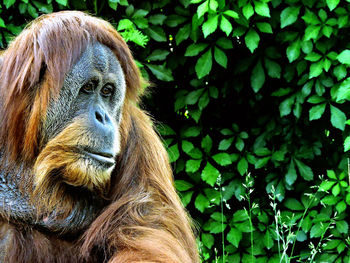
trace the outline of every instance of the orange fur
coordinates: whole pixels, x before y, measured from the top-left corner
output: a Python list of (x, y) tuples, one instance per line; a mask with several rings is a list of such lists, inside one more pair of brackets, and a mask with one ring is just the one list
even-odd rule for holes
[[(73, 185), (83, 185), (93, 191), (100, 191), (110, 202), (83, 235), (69, 241), (61, 240), (57, 237), (50, 238), (35, 230), (15, 230), (4, 221), (1, 227), (11, 234), (6, 251), (10, 255), (16, 250), (18, 262), (32, 262), (25, 257), (40, 254), (40, 258), (47, 258), (47, 262), (95, 262), (97, 256), (103, 262), (149, 262), (198, 263), (199, 259), (195, 240), (190, 220), (174, 188), (172, 173), (167, 154), (158, 136), (154, 130), (150, 118), (137, 105), (142, 92), (141, 85), (143, 81), (126, 44), (121, 37), (108, 22), (76, 11), (66, 11), (43, 16), (33, 22), (16, 38), (2, 55), (3, 63), (0, 72), (0, 94), (3, 98), (0, 114), (3, 118), (0, 123), (0, 138), (7, 161), (15, 166), (19, 164), (33, 169), (33, 178), (23, 175), (23, 181), (32, 181), (34, 188), (33, 192), (27, 187), (37, 206), (49, 210), (53, 207), (63, 210), (70, 210), (74, 204), (74, 200), (63, 186), (63, 182)], [(120, 63), (125, 75), (127, 90), (120, 130), (120, 150), (114, 170), (107, 173), (91, 169), (72, 148), (76, 144), (90, 143), (81, 127), (80, 120), (75, 120), (57, 136), (44, 145), (42, 141), (42, 125), (50, 99), (56, 99), (66, 74), (79, 57), (88, 44), (94, 41), (98, 41), (111, 49)], [(22, 240), (23, 235), (27, 237), (24, 248), (15, 240)], [(66, 251), (65, 257), (61, 256), (58, 251)], [(42, 246), (42, 250), (35, 249), (35, 244)], [(60, 173), (54, 174), (57, 169)]]

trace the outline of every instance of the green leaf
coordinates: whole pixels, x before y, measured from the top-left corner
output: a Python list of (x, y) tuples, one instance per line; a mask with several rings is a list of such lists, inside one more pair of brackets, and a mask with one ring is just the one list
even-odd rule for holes
[(185, 56), (196, 56), (201, 52), (207, 47), (208, 47), (208, 44), (201, 43), (195, 44), (197, 43), (195, 43), (191, 44), (191, 45), (187, 47), (185, 54)]
[(203, 33), (205, 38), (209, 35), (216, 31), (216, 30), (218, 26), (218, 15), (210, 17), (205, 23), (203, 23), (202, 27)]
[[(119, 1), (115, 0), (109, 0), (108, 2), (110, 7), (115, 10), (116, 10), (117, 2)], [(60, 4), (64, 6), (67, 6), (68, 0), (54, 0), (59, 4)]]
[(183, 192), (181, 191), (186, 191), (192, 188), (193, 186), (194, 185), (186, 181), (182, 180), (175, 180), (175, 187), (177, 190)]
[(321, 26), (317, 25), (311, 25), (307, 27), (305, 31), (305, 39), (306, 41), (312, 39), (316, 39), (318, 36), (319, 32), (321, 28)]
[(302, 18), (305, 22), (306, 24), (315, 25), (319, 24), (321, 23), (317, 16), (312, 12), (308, 9), (306, 9), (305, 12), (304, 16), (302, 16)]
[(350, 65), (350, 51), (349, 49), (345, 49), (347, 50), (343, 50), (337, 57), (337, 60), (341, 63), (346, 65)]
[(188, 153), (188, 154), (191, 158), (196, 159), (202, 159), (203, 155), (201, 151), (199, 150), (201, 149), (195, 148)]
[(337, 178), (335, 172), (332, 170), (327, 170), (327, 177), (331, 179), (337, 180)]
[(209, 74), (212, 68), (212, 53), (210, 48), (209, 50), (202, 55), (198, 60), (196, 64), (195, 69), (197, 76), (199, 79)]
[(164, 65), (160, 65), (146, 64), (146, 65), (151, 71), (159, 80), (166, 81), (172, 81), (174, 80), (170, 69), (166, 68)]
[(346, 152), (350, 150), (350, 136), (348, 136), (344, 141), (344, 152)]
[(6, 28), (6, 26), (4, 21), (1, 17), (0, 20), (0, 27), (5, 28)]
[(258, 1), (254, 1), (255, 8), (255, 12), (260, 15), (266, 17), (270, 17), (270, 11), (267, 3)]
[(214, 183), (215, 185), (217, 179), (220, 174), (220, 172), (213, 166), (208, 162), (207, 163), (201, 174), (201, 176), (202, 180), (208, 183), (209, 185), (214, 186)]
[(206, 135), (203, 139), (201, 143), (201, 146), (203, 150), (207, 153), (209, 153), (212, 147), (212, 140), (210, 136), (208, 135)]
[(211, 157), (215, 160), (215, 162), (218, 164), (222, 166), (226, 166), (232, 164), (231, 158), (229, 154), (227, 153), (218, 153)]
[(309, 61), (314, 62), (318, 61), (322, 56), (319, 54), (315, 52), (311, 52), (307, 54), (304, 59)]
[(117, 30), (119, 31), (127, 29), (133, 28), (133, 24), (131, 20), (127, 19), (123, 19), (119, 21)]
[(290, 114), (292, 109), (292, 105), (294, 104), (295, 100), (295, 96), (290, 96), (281, 103), (279, 107), (280, 112), (280, 116), (282, 117)]
[(154, 50), (146, 59), (152, 61), (161, 60), (165, 60), (168, 55), (170, 52), (166, 50), (158, 49)]
[(329, 205), (332, 206), (336, 204), (339, 200), (339, 197), (337, 197), (330, 195), (329, 195), (325, 196), (325, 197), (321, 199), (321, 203), (325, 205)]
[(166, 18), (165, 23), (166, 25), (170, 27), (176, 27), (178, 26), (187, 20), (187, 18), (179, 15), (170, 15)]
[(336, 100), (339, 101), (345, 99), (350, 99), (350, 78), (346, 78), (348, 79), (343, 80), (340, 85), (339, 89), (337, 91), (336, 96)]
[(320, 119), (324, 112), (326, 107), (326, 103), (323, 103), (312, 107), (309, 111), (309, 119), (310, 121)]
[(14, 4), (16, 0), (3, 0), (3, 2), (6, 8), (7, 9), (13, 5)]
[(186, 161), (186, 173), (194, 173), (199, 170), (201, 164), (201, 160), (191, 160), (193, 159)]
[(250, 17), (254, 14), (254, 10), (252, 5), (250, 3), (246, 3), (248, 4), (245, 4), (242, 10), (242, 12), (244, 16), (248, 21)]
[(219, 222), (227, 222), (227, 218), (223, 213), (219, 212), (215, 212), (213, 213), (212, 213), (210, 217), (216, 221)]
[(279, 64), (274, 61), (271, 60), (266, 58), (265, 61), (265, 66), (267, 70), (267, 74), (272, 78), (280, 78), (281, 74), (281, 68)]
[(235, 223), (239, 222), (243, 222), (249, 219), (249, 216), (245, 210), (240, 210), (236, 211), (233, 215), (233, 219), (232, 222)]
[(216, 42), (216, 45), (222, 48), (223, 49), (232, 49), (233, 47), (232, 41), (231, 40), (224, 37), (219, 38)]
[(186, 140), (183, 140), (182, 143), (182, 148), (184, 152), (188, 154), (193, 148), (194, 150), (194, 145), (190, 142)]
[(187, 24), (185, 25), (179, 29), (179, 30), (175, 37), (176, 41), (176, 45), (178, 46), (182, 41), (186, 40), (190, 36), (191, 30), (191, 25), (189, 24)]
[(339, 183), (337, 184), (332, 188), (332, 192), (333, 196), (338, 196), (341, 190)]
[(258, 34), (254, 29), (250, 29), (246, 35), (245, 36), (245, 43), (249, 50), (250, 50), (252, 54), (254, 51), (258, 46), (260, 39), (259, 35)]
[(338, 81), (346, 77), (347, 71), (346, 72), (346, 67), (343, 65), (339, 65), (335, 67), (333, 72), (336, 77)]
[(266, 248), (270, 250), (273, 246), (274, 244), (272, 236), (270, 233), (271, 232), (267, 229), (264, 236), (263, 242)]
[(242, 232), (236, 228), (232, 227), (231, 228), (229, 232), (228, 231), (227, 237), (226, 237), (229, 242), (237, 248), (238, 248), (239, 244), (242, 239)]
[(208, 12), (209, 8), (209, 0), (206, 0), (206, 1), (202, 3), (202, 4), (198, 6), (197, 10), (197, 14), (198, 18), (201, 18), (204, 14)]
[(227, 224), (222, 224), (221, 222), (213, 221), (210, 224), (210, 233), (217, 234), (224, 232), (224, 231), (227, 226)]
[(341, 0), (326, 0), (327, 5), (330, 10), (331, 11), (336, 8), (340, 1)]
[(332, 188), (332, 186), (337, 182), (333, 181), (322, 181), (322, 182), (319, 188), (321, 191), (327, 191)]
[(29, 3), (27, 9), (28, 9), (28, 13), (34, 18), (38, 17), (40, 15), (36, 12), (38, 11)]
[(199, 109), (202, 110), (207, 106), (210, 100), (209, 97), (208, 91), (204, 92), (199, 100), (198, 105)]
[(258, 22), (260, 23), (256, 23), (257, 28), (261, 31), (260, 32), (264, 33), (268, 33), (272, 34), (273, 33), (272, 28), (270, 24), (266, 22)]
[(149, 12), (149, 11), (142, 9), (138, 9), (133, 13), (132, 18), (144, 18)]
[(170, 162), (174, 162), (179, 158), (180, 154), (179, 155), (178, 145), (176, 144), (172, 146), (168, 149), (169, 157)]
[(222, 187), (222, 199), (223, 201), (227, 201), (231, 199), (234, 194), (236, 190), (236, 186), (234, 181), (232, 181), (226, 186)]
[(44, 4), (40, 2), (36, 1), (32, 1), (33, 4), (35, 5), (39, 12), (46, 13), (51, 13), (53, 12), (53, 8), (52, 4)]
[(208, 233), (202, 233), (201, 238), (202, 243), (203, 241), (204, 246), (205, 246), (209, 249), (211, 249), (214, 244), (214, 242), (215, 240), (213, 235)]
[(157, 130), (159, 131), (162, 136), (176, 135), (176, 133), (170, 126), (163, 124), (158, 126), (157, 125)]
[[(116, 0), (108, 0), (108, 3), (109, 7), (115, 11), (117, 10), (118, 1)], [(64, 6), (68, 5), (67, 4), (67, 0), (56, 0), (56, 2), (66, 2)]]
[(329, 240), (324, 247), (325, 250), (332, 250), (336, 248), (341, 242), (341, 240), (337, 239), (332, 239), (334, 240)]
[(336, 223), (336, 227), (339, 232), (345, 234), (349, 233), (348, 232), (349, 227), (347, 222), (344, 220), (340, 221), (337, 221)]
[(327, 37), (327, 38), (331, 38), (329, 37), (331, 36), (333, 32), (333, 28), (329, 26), (324, 26), (322, 29), (322, 31), (323, 35)]
[(219, 144), (219, 145), (218, 149), (224, 151), (228, 149), (231, 145), (233, 141), (234, 138), (232, 137), (230, 138), (221, 140)]
[(237, 149), (241, 152), (243, 150), (244, 146), (245, 145), (243, 140), (242, 139), (238, 137), (235, 145)]
[(281, 97), (289, 94), (290, 92), (291, 94), (292, 89), (290, 88), (281, 88), (271, 93), (271, 96)]
[(190, 191), (186, 192), (182, 192), (181, 195), (181, 200), (183, 204), (185, 207), (191, 202), (192, 196), (194, 192), (195, 191)]
[(233, 29), (231, 24), (228, 19), (223, 16), (221, 16), (220, 29), (224, 32), (225, 32), (227, 36), (229, 36)]
[(301, 46), (300, 44), (300, 40), (299, 39), (297, 40), (292, 42), (292, 44), (288, 46), (286, 51), (287, 57), (290, 63), (294, 61), (298, 58), (300, 54), (300, 50)]
[(344, 200), (340, 201), (338, 204), (337, 202), (336, 209), (339, 214), (340, 214), (344, 212), (347, 208), (347, 205), (345, 201)]
[(281, 21), (281, 28), (283, 28), (294, 23), (297, 19), (299, 14), (300, 8), (301, 7), (297, 7), (292, 6), (285, 8), (281, 13), (280, 19)]
[(153, 26), (144, 29), (144, 32), (153, 39), (158, 42), (166, 42), (167, 40), (166, 35), (164, 31), (161, 27), (157, 26)]
[(308, 166), (302, 162), (296, 159), (295, 160), (296, 164), (299, 170), (300, 175), (307, 181), (311, 181), (313, 179), (314, 175), (312, 169)]
[(304, 207), (297, 199), (293, 198), (287, 198), (284, 202), (284, 206), (293, 211), (304, 211), (305, 209)]
[(297, 178), (297, 175), (295, 167), (294, 162), (291, 160), (286, 176), (286, 181), (288, 185), (293, 185)]
[(193, 126), (191, 127), (190, 127), (184, 130), (181, 134), (183, 138), (195, 137), (199, 135), (201, 130), (199, 127)]
[(191, 92), (187, 94), (186, 99), (185, 101), (187, 105), (191, 105), (196, 104), (200, 97), (203, 93), (204, 92), (204, 88), (202, 88), (200, 89), (191, 91)]
[(237, 169), (239, 173), (243, 176), (247, 171), (248, 167), (248, 163), (246, 159), (247, 158), (242, 157), (244, 158), (241, 158), (237, 165)]
[(321, 97), (317, 95), (313, 95), (309, 97), (307, 101), (308, 102), (314, 104), (318, 104), (322, 102), (325, 102), (326, 101), (325, 98)]
[(215, 0), (210, 0), (209, 5), (209, 6), (212, 11), (216, 11), (219, 5), (217, 1)]
[(220, 49), (216, 47), (214, 49), (214, 57), (216, 62), (220, 65), (225, 68), (227, 67), (227, 62), (228, 60), (226, 55), (225, 52)]
[(321, 222), (314, 224), (310, 231), (310, 237), (313, 238), (317, 238), (322, 236), (325, 232), (327, 228), (327, 224), (322, 224)]
[(227, 10), (222, 13), (232, 18), (236, 19), (240, 18), (239, 17), (238, 13), (232, 10)]
[(156, 25), (163, 25), (164, 22), (167, 17), (165, 15), (161, 14), (158, 14), (150, 16), (148, 20), (149, 22), (150, 23)]
[(345, 129), (346, 115), (341, 110), (336, 107), (332, 105), (330, 105), (331, 113), (331, 122), (334, 127), (339, 129), (343, 131)]
[(202, 213), (203, 213), (205, 209), (209, 207), (210, 203), (208, 199), (202, 194), (200, 194), (196, 197), (195, 202), (195, 207)]
[(265, 74), (262, 65), (261, 61), (259, 61), (253, 69), (252, 71), (251, 80), (251, 85), (255, 93), (257, 93), (262, 87), (265, 81)]
[(310, 79), (316, 77), (318, 77), (323, 71), (323, 65), (322, 61), (314, 63), (310, 66), (310, 70), (309, 77)]

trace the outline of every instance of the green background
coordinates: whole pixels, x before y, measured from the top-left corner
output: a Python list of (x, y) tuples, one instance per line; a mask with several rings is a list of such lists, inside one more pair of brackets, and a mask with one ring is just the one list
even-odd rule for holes
[(27, 0), (0, 0), (0, 47), (5, 48), (14, 36), (20, 33), (25, 24), (44, 13), (68, 9), (84, 10), (110, 21), (127, 41), (145, 78), (154, 83), (150, 95), (145, 98), (142, 107), (150, 111), (163, 138), (173, 165), (177, 188), (184, 204), (198, 225), (198, 243), (203, 262), (350, 262), (349, 213), (350, 200), (348, 151), (350, 147), (348, 112), (350, 108), (350, 79), (347, 74), (350, 64), (350, 1), (341, 0), (241, 0), (237, 1), (213, 0), (156, 0), (150, 1), (104, 0), (100, 1), (60, 0), (37, 1)]

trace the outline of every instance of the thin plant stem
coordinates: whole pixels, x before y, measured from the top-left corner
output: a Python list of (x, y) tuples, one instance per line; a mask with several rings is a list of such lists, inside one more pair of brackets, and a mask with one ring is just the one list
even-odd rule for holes
[(221, 211), (221, 228), (222, 232), (221, 230), (222, 238), (222, 248), (223, 254), (222, 263), (225, 263), (225, 249), (224, 234), (224, 230), (223, 226), (224, 224), (223, 211), (224, 213), (223, 209), (223, 205), (222, 188), (220, 183), (219, 187), (220, 185), (220, 195)]
[[(297, 231), (296, 232), (296, 238), (298, 234), (301, 227), (301, 225), (305, 217), (307, 212), (311, 205), (314, 201), (316, 197), (317, 191), (313, 196), (311, 200), (308, 204), (302, 216), (302, 217), (299, 222)], [(293, 256), (294, 248), (295, 248), (296, 240), (293, 243), (293, 244), (290, 256), (291, 257)]]

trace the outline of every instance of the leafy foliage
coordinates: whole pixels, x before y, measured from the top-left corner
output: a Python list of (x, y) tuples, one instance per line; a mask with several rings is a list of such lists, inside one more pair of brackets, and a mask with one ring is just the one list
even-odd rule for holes
[(156, 84), (152, 97), (146, 98), (145, 105), (160, 123), (159, 129), (174, 167), (175, 185), (184, 204), (200, 227), (198, 242), (203, 262), (336, 262), (350, 262), (349, 217), (350, 193), (347, 153), (350, 149), (349, 117), (350, 83), (347, 73), (350, 63), (350, 5), (348, 1), (330, 0), (237, 0), (182, 0), (178, 1), (78, 0), (2, 0), (0, 8), (0, 47), (5, 48), (14, 36), (21, 32), (27, 22), (41, 14), (66, 9), (84, 10), (107, 19), (119, 30), (130, 46), (145, 78)]

